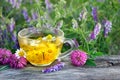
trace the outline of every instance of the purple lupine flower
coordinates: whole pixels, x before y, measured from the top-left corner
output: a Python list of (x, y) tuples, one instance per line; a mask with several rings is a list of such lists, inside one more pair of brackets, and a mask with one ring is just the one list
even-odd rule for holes
[(28, 15), (27, 10), (25, 7), (22, 11), (22, 13), (25, 19), (28, 19)]
[[(0, 37), (2, 36), (2, 30), (0, 26)], [(0, 38), (0, 39), (1, 39), (2, 38)]]
[(16, 43), (17, 39), (17, 37), (16, 33), (13, 33), (11, 36), (13, 42)]
[(96, 34), (95, 36), (94, 31), (92, 31), (92, 33), (90, 35), (90, 39), (92, 40), (96, 39)]
[(0, 44), (2, 47), (2, 34), (0, 30)]
[(19, 43), (17, 38), (15, 45), (14, 43), (13, 48), (14, 49), (19, 49), (20, 48)]
[(87, 11), (85, 7), (79, 15), (78, 19), (79, 21), (84, 20), (86, 19)]
[(13, 6), (11, 7), (19, 9), (21, 5), (22, 0), (6, 0)]
[(55, 65), (42, 70), (43, 73), (48, 73), (61, 70), (64, 66), (66, 64), (62, 62), (60, 62)]
[(63, 20), (62, 20), (58, 22), (55, 27), (58, 29), (60, 29), (63, 25)]
[(96, 39), (97, 35), (100, 33), (101, 25), (102, 24), (98, 23), (95, 25), (95, 27), (93, 31), (90, 35), (90, 39), (92, 40)]
[(18, 1), (14, 0), (8, 0), (8, 1), (12, 6), (14, 9), (16, 6), (16, 2)]
[(14, 42), (13, 49), (17, 49), (20, 48), (17, 37), (16, 32), (12, 33), (11, 34), (11, 40)]
[(16, 2), (15, 8), (16, 7), (18, 10), (20, 7), (21, 3)]
[(103, 20), (104, 32), (104, 36), (107, 37), (109, 32), (111, 32), (112, 24), (113, 23), (107, 20)]
[(13, 4), (17, 1), (15, 0), (8, 0), (8, 2), (11, 4)]
[(1, 28), (0, 39), (1, 47), (2, 47), (5, 41), (4, 38), (3, 34), (3, 30)]
[(24, 19), (28, 22), (32, 21), (30, 20), (32, 19), (28, 16), (27, 9), (25, 7), (22, 11), (22, 13), (24, 17)]
[(72, 19), (72, 23), (73, 29), (78, 28), (78, 24), (76, 20), (74, 19)]
[(45, 0), (46, 10), (47, 8), (50, 12), (52, 8), (52, 5), (49, 0)]
[(79, 46), (79, 44), (77, 40), (75, 39), (73, 39), (73, 40), (75, 44), (75, 48), (78, 48)]
[(20, 8), (22, 0), (17, 0), (15, 7), (18, 9)]
[(15, 0), (14, 1), (12, 4), (12, 7), (15, 8), (16, 8), (17, 1)]
[(15, 27), (15, 22), (12, 18), (9, 25), (8, 23), (7, 29), (8, 31), (13, 32), (13, 31)]
[(12, 53), (10, 50), (0, 48), (0, 64), (8, 64), (10, 60), (10, 55), (11, 57)]
[(92, 14), (93, 18), (96, 23), (98, 22), (98, 18), (97, 9), (96, 7), (92, 7)]
[(3, 40), (6, 40), (4, 41), (9, 40), (10, 40), (8, 35), (7, 32), (9, 32), (5, 29), (4, 28), (2, 36)]
[(33, 12), (32, 10), (32, 19), (35, 20), (38, 18), (38, 13), (37, 12)]

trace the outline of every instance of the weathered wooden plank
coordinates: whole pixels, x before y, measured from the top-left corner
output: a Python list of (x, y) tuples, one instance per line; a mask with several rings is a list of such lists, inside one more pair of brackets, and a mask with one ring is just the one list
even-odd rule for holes
[[(98, 63), (97, 67), (76, 67), (72, 66), (70, 62), (69, 63), (69, 58), (64, 59), (63, 61), (67, 62), (66, 63), (65, 67), (61, 70), (56, 72), (48, 73), (46, 74), (41, 72), (42, 67), (36, 67), (29, 65), (24, 69), (17, 70), (13, 69), (11, 69), (5, 70), (0, 72), (0, 80), (120, 80), (120, 68), (119, 64), (120, 60), (120, 56), (109, 56), (105, 57), (101, 57), (96, 59), (97, 63)], [(114, 63), (115, 61), (119, 61), (115, 63), (118, 63), (118, 65), (113, 65), (109, 66), (105, 64), (107, 64), (107, 61), (112, 61)], [(100, 66), (101, 65), (103, 66)]]

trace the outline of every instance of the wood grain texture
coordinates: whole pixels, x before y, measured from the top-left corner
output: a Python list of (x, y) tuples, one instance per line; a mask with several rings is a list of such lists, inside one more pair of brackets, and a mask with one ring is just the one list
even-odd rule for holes
[(120, 80), (120, 56), (103, 56), (105, 57), (100, 57), (96, 59), (97, 65), (96, 67), (90, 67), (86, 66), (80, 67), (76, 67), (72, 66), (70, 62), (69, 63), (69, 58), (67, 58), (63, 60), (66, 64), (64, 68), (61, 70), (56, 72), (48, 73), (46, 74), (41, 72), (41, 69), (44, 67), (36, 67), (29, 65), (25, 68), (23, 69), (11, 69), (5, 70), (0, 72), (0, 80)]

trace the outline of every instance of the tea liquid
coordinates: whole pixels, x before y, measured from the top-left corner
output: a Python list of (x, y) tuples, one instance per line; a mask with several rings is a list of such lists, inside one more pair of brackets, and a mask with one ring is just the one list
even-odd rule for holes
[(28, 36), (30, 37), (19, 38), (18, 36), (20, 47), (26, 52), (25, 56), (26, 54), (26, 59), (32, 64), (36, 66), (43, 66), (51, 64), (54, 60), (58, 58), (59, 54), (61, 53), (61, 49), (63, 44), (63, 39), (60, 37), (54, 36), (51, 34), (45, 35), (47, 36), (35, 34), (33, 35)]

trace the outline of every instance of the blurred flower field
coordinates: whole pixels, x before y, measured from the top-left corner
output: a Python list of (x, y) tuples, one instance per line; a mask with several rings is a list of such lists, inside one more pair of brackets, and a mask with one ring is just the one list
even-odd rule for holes
[[(65, 33), (65, 37), (72, 39), (76, 41), (76, 44), (80, 50), (85, 51), (90, 57), (90, 59), (94, 59), (96, 56), (107, 55), (116, 54), (120, 54), (120, 38), (119, 40), (120, 34), (120, 1), (118, 0), (0, 0), (0, 48), (4, 48), (8, 49), (12, 51), (13, 54), (18, 48), (19, 50), (19, 45), (17, 37), (18, 32), (22, 29), (28, 27), (46, 27), (51, 28), (49, 27), (54, 27), (58, 29), (62, 29)], [(65, 45), (62, 51), (68, 50), (67, 49), (69, 48)]]

